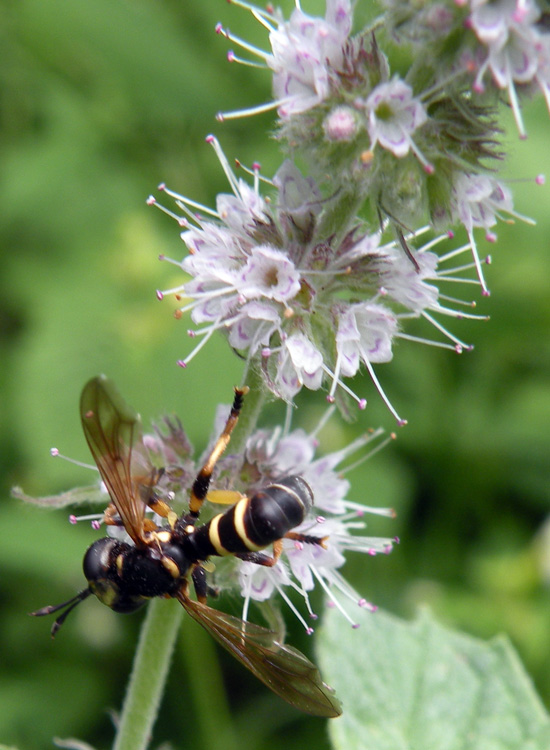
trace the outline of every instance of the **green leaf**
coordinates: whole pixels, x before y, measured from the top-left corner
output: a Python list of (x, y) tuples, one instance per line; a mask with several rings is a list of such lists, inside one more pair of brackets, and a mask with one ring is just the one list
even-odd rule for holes
[(359, 628), (350, 633), (339, 612), (335, 609), (327, 611), (318, 645), (319, 660), (324, 679), (335, 688), (344, 705), (343, 716), (329, 723), (334, 747), (344, 750), (513, 750), (547, 750), (550, 746), (550, 720), (516, 654), (506, 638), (498, 637), (487, 643), (453, 631), (438, 624), (425, 612), (414, 622), (406, 622), (380, 611), (374, 614), (365, 612)]

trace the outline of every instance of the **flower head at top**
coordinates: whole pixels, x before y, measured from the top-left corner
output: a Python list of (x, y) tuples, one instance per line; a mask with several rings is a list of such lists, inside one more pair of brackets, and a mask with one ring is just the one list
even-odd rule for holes
[[(434, 169), (411, 136), (428, 120), (425, 108), (410, 86), (395, 75), (390, 82), (387, 62), (372, 38), (369, 52), (365, 37), (350, 38), (352, 23), (352, 5), (349, 0), (327, 0), (325, 18), (308, 17), (297, 4), (288, 21), (284, 21), (279, 12), (266, 12), (239, 0), (232, 0), (233, 4), (246, 8), (269, 30), (271, 53), (260, 51), (218, 26), (217, 31), (263, 59), (263, 66), (273, 72), (274, 102), (247, 110), (219, 114), (218, 119), (222, 120), (255, 113), (276, 107), (280, 120), (280, 136), (295, 144), (314, 146), (321, 155), (327, 149), (324, 143), (353, 142), (356, 159), (370, 146), (371, 151), (377, 144), (400, 158), (412, 151), (428, 175)], [(230, 59), (246, 63), (231, 52)], [(330, 153), (322, 157), (331, 160)], [(345, 150), (347, 162), (350, 154)]]
[[(516, 93), (516, 85), (538, 84), (550, 104), (550, 36), (539, 27), (540, 11), (533, 0), (499, 0), (495, 3), (472, 0), (470, 9), (462, 1), (442, 10), (437, 0), (428, 0), (422, 13), (396, 0), (386, 0), (387, 15), (394, 35), (422, 47), (422, 65), (413, 65), (404, 78), (391, 74), (389, 62), (381, 51), (374, 30), (351, 36), (353, 6), (347, 0), (328, 2), (325, 18), (307, 17), (298, 5), (286, 22), (277, 11), (263, 11), (241, 0), (233, 3), (249, 10), (269, 31), (272, 51), (263, 53), (219, 28), (227, 37), (263, 58), (263, 66), (273, 72), (274, 102), (279, 114), (277, 135), (288, 153), (301, 155), (324, 192), (346, 191), (354, 184), (357, 203), (372, 215), (387, 217), (399, 233), (406, 227), (415, 227), (428, 216), (443, 229), (463, 219), (456, 207), (456, 185), (477, 175), (486, 182), (494, 181), (487, 164), (501, 156), (493, 108), (501, 88), (507, 88), (521, 134), (523, 130)], [(482, 292), (488, 294), (472, 230), (465, 223)], [(487, 71), (491, 69), (495, 83), (486, 97), (481, 92)], [(262, 107), (224, 114), (220, 119), (250, 114), (267, 108)], [(453, 53), (447, 41), (450, 33), (458, 48)], [(451, 192), (448, 187), (449, 180), (455, 183)], [(446, 226), (438, 221), (445, 216)]]
[[(191, 278), (177, 287), (156, 293), (161, 300), (171, 294), (184, 303), (175, 311), (178, 318), (188, 311), (197, 328), (188, 331), (191, 338), (202, 337), (195, 349), (179, 364), (184, 368), (217, 330), (226, 334), (232, 347), (262, 372), (266, 386), (276, 395), (290, 402), (303, 386), (315, 391), (327, 384), (329, 401), (346, 392), (363, 408), (366, 402), (341, 379), (353, 376), (364, 366), (398, 423), (404, 422), (393, 408), (375, 374), (373, 365), (391, 361), (395, 338), (416, 338), (401, 331), (408, 318), (423, 317), (449, 340), (439, 345), (459, 351), (470, 347), (457, 338), (432, 316), (477, 317), (451, 308), (444, 303), (450, 298), (438, 291), (440, 282), (461, 283), (460, 274), (445, 262), (469, 250), (469, 244), (440, 257), (433, 252), (436, 246), (450, 238), (445, 234), (419, 247), (418, 241), (428, 228), (401, 237), (399, 241), (385, 240), (383, 227), (373, 234), (356, 218), (337, 235), (324, 229), (325, 212), (332, 210), (331, 199), (322, 199), (314, 180), (304, 178), (294, 164), (286, 160), (271, 182), (261, 177), (257, 166), (252, 170), (253, 188), (233, 173), (216, 139), (210, 136), (207, 140), (214, 147), (234, 192), (218, 196), (215, 212), (162, 187), (184, 214), (176, 215), (150, 198), (148, 203), (156, 205), (175, 218), (183, 229), (181, 236), (189, 252), (181, 261), (170, 260)], [(258, 188), (263, 180), (275, 190), (271, 202), (263, 198)]]

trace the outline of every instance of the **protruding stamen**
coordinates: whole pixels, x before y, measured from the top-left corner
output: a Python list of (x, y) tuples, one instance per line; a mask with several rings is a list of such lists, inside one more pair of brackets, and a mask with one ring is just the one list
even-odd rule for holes
[(93, 514), (78, 516), (71, 514), (69, 517), (69, 522), (73, 525), (83, 521), (91, 521), (92, 528), (99, 529), (104, 518), (103, 514)]
[(285, 420), (283, 430), (283, 436), (287, 436), (290, 432), (293, 412), (294, 407), (293, 404), (287, 402), (285, 412)]
[(439, 291), (439, 298), (457, 305), (461, 305), (467, 307), (475, 308), (477, 304), (474, 300), (464, 300), (457, 298), (444, 294)]
[(270, 12), (270, 7), (268, 6), (265, 11), (241, 0), (227, 0), (231, 4), (249, 11), (259, 23), (261, 23), (268, 31), (272, 31), (276, 29), (276, 20), (273, 15), (273, 11)]
[(271, 111), (285, 104), (284, 101), (271, 101), (269, 102), (246, 109), (227, 112), (218, 112), (216, 118), (220, 123), (230, 119), (236, 119), (242, 117), (246, 117)]
[(261, 63), (245, 59), (236, 55), (233, 50), (229, 50), (227, 54), (227, 58), (228, 62), (236, 62), (247, 67), (255, 68), (264, 70), (268, 68), (265, 63)]
[(316, 440), (317, 436), (327, 423), (336, 410), (336, 406), (332, 403), (325, 411), (323, 415), (319, 421), (317, 425), (310, 434), (313, 439)]
[(444, 315), (456, 318), (463, 319), (479, 320), (486, 321), (490, 319), (490, 316), (471, 313), (458, 312), (454, 310), (438, 304), (434, 304), (430, 309), (434, 312)]
[(481, 263), (479, 257), (473, 231), (471, 229), (468, 233), (471, 248), (476, 270), (482, 289), (482, 296), (489, 296), (490, 293), (486, 285), (481, 267)]
[(407, 424), (407, 420), (400, 417), (389, 400), (384, 391), (376, 376), (373, 368), (370, 362), (364, 352), (362, 352), (362, 358), (365, 365), (375, 386), (387, 407), (396, 420), (399, 426), (403, 426)]
[(514, 83), (512, 77), (509, 75), (508, 87), (508, 91), (511, 107), (514, 117), (519, 134), (520, 139), (525, 140), (527, 136), (524, 125), (518, 98)]
[[(192, 220), (199, 223), (197, 215), (190, 210), (193, 209), (216, 218), (220, 218), (219, 217), (216, 211), (205, 205), (188, 198), (187, 197), (175, 192), (164, 186), (163, 190), (168, 196), (172, 198), (181, 209), (185, 211)], [(176, 217), (180, 219), (182, 217)]]
[(447, 253), (440, 256), (439, 259), (440, 264), (457, 256), (463, 253), (471, 250), (471, 244), (467, 243), (457, 248), (455, 248)]
[(456, 351), (456, 345), (452, 345), (445, 342), (436, 341), (421, 337), (403, 333), (404, 332), (397, 332), (395, 337), (426, 345), (449, 350)]
[(211, 337), (215, 331), (221, 327), (219, 322), (223, 319), (220, 317), (210, 328), (206, 333), (203, 339), (199, 343), (186, 358), (182, 360), (178, 360), (177, 365), (185, 369), (189, 363), (200, 351), (204, 347)]
[(424, 311), (420, 314), (427, 320), (436, 328), (457, 345), (460, 349), (460, 351), (464, 350), (469, 351), (473, 348), (473, 346), (464, 342), (459, 339), (440, 323), (428, 313)]
[(239, 182), (232, 169), (226, 156), (225, 155), (217, 138), (210, 134), (205, 139), (208, 144), (212, 146), (220, 163), (230, 185), (235, 195), (240, 198)]
[[(221, 23), (217, 23), (215, 27), (215, 32), (230, 41), (236, 44), (243, 49), (266, 61), (270, 59), (271, 55), (234, 34), (228, 29), (224, 28)], [(266, 63), (265, 67), (268, 67)]]
[(363, 598), (362, 598), (358, 600), (357, 605), (362, 608), (364, 608), (373, 613), (377, 611), (378, 610), (378, 606), (373, 604), (365, 599)]
[(420, 162), (426, 174), (431, 175), (435, 172), (435, 168), (426, 158), (412, 138), (410, 138), (409, 142), (411, 149), (417, 158)]
[[(396, 517), (396, 513), (393, 508), (385, 507), (368, 506), (351, 501), (346, 500), (344, 503), (345, 507), (355, 511), (361, 516), (366, 513), (383, 517), (392, 518), (392, 519)], [(352, 466), (347, 468), (341, 473), (344, 474), (372, 456), (377, 450), (386, 446), (391, 439), (391, 436), (373, 452), (368, 454), (365, 458), (361, 459)]]
[[(343, 475), (353, 470), (371, 458), (396, 438), (395, 433), (392, 433), (353, 463), (345, 467), (340, 473)], [(369, 435), (364, 437), (362, 445), (366, 445), (377, 438), (381, 436), (384, 432), (383, 428), (380, 427)]]
[(60, 453), (58, 449), (53, 446), (50, 450), (50, 455), (53, 457), (58, 457), (70, 463), (83, 468), (98, 471), (97, 466), (82, 462), (64, 455)]
[(280, 595), (303, 626), (305, 630), (308, 635), (312, 634), (315, 630), (310, 626), (309, 626), (301, 614), (279, 584), (275, 582), (275, 585)]
[(337, 350), (337, 357), (334, 370), (333, 379), (329, 393), (327, 399), (331, 404), (333, 399), (336, 388), (339, 382), (339, 377), (341, 368), (342, 356), (342, 351), (339, 347)]
[(353, 627), (355, 628), (359, 627), (359, 623), (354, 622), (350, 616), (343, 607), (330, 589), (325, 581), (322, 576), (315, 567), (310, 565), (310, 569), (314, 576), (318, 581), (321, 586), (329, 598), (329, 601), (332, 602), (333, 606), (337, 607), (339, 610)]
[[(323, 371), (327, 373), (332, 379), (337, 381), (337, 385), (350, 395), (358, 404), (360, 409), (363, 409), (366, 404), (366, 400), (362, 399), (356, 394), (340, 379), (336, 378), (335, 374), (323, 363), (322, 367)], [(334, 397), (329, 394), (327, 396), (327, 401), (332, 404), (334, 401)]]
[(271, 188), (274, 185), (273, 180), (261, 174), (261, 169), (260, 165), (256, 161), (252, 166), (252, 168), (246, 166), (239, 160), (235, 158), (235, 165), (238, 169), (242, 169), (245, 173), (253, 177), (255, 181), (254, 188), (256, 193), (260, 192), (259, 191), (259, 186), (258, 182), (261, 182), (270, 186)]

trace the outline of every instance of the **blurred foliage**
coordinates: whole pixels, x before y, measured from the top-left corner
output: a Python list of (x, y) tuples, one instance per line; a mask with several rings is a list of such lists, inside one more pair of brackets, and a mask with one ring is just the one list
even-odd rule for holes
[[(28, 750), (52, 747), (52, 737), (79, 737), (100, 749), (109, 747), (113, 733), (110, 713), (121, 705), (141, 616), (118, 617), (94, 600), (79, 608), (54, 643), (49, 641), (49, 623), (25, 616), (37, 607), (67, 599), (82, 586), (81, 556), (96, 535), (86, 526), (70, 527), (64, 511), (48, 512), (9, 499), (9, 486), (20, 483), (28, 493), (47, 494), (90, 482), (88, 472), (48, 455), (50, 445), (77, 459), (89, 461), (76, 409), (81, 387), (90, 376), (106, 371), (147, 421), (164, 412), (178, 412), (199, 451), (205, 445), (217, 402), (228, 402), (243, 365), (221, 340), (211, 342), (184, 374), (174, 363), (189, 350), (185, 321), (174, 321), (168, 302), (157, 303), (154, 288), (170, 286), (176, 275), (156, 260), (159, 253), (178, 258), (184, 253), (173, 222), (145, 206), (146, 197), (161, 181), (209, 205), (228, 186), (204, 137), (214, 129), (228, 154), (249, 164), (259, 159), (268, 175), (280, 162), (276, 145), (265, 136), (273, 124), (269, 116), (217, 124), (213, 114), (267, 100), (269, 76), (225, 63), (226, 43), (212, 32), (218, 19), (260, 44), (264, 35), (248, 15), (217, 0), (197, 4), (175, 0), (4, 0), (0, 5), (0, 151), (2, 272), (0, 286), (2, 529), (0, 595), (2, 599), (0, 682), (0, 741)], [(363, 595), (397, 613), (409, 616), (426, 603), (442, 621), (484, 638), (505, 631), (518, 648), (547, 706), (550, 702), (550, 595), (549, 457), (550, 389), (549, 191), (530, 182), (515, 185), (517, 209), (537, 218), (537, 227), (501, 225), (488, 278), (493, 295), (477, 307), (492, 317), (489, 323), (454, 322), (453, 329), (477, 349), (460, 357), (403, 341), (391, 366), (377, 369), (385, 389), (409, 423), (391, 447), (351, 474), (354, 499), (397, 508), (397, 521), (374, 519), (371, 531), (403, 538), (391, 557), (350, 559), (346, 574)], [(328, 747), (324, 722), (298, 715), (222, 654), (219, 668), (215, 646), (192, 622), (185, 622), (153, 744), (214, 749)], [(525, 107), (529, 141), (519, 144), (513, 130), (505, 176), (530, 178), (550, 168), (547, 113), (541, 100)], [(367, 379), (357, 389), (371, 398), (366, 414), (350, 427), (334, 419), (323, 435), (323, 448), (336, 449), (370, 425), (394, 428)], [(302, 424), (314, 424), (325, 408), (321, 394), (304, 394)], [(312, 647), (291, 622), (292, 640), (305, 651)], [(272, 404), (265, 415), (274, 423), (282, 419), (282, 408)]]
[[(330, 610), (325, 613), (325, 625), (318, 642), (323, 672), (338, 691), (347, 694), (347, 709), (338, 722), (330, 722), (329, 732), (336, 750), (393, 750), (397, 748), (433, 748), (437, 750), (453, 750), (466, 747), (471, 750), (547, 750), (550, 742), (550, 719), (507, 638), (499, 636), (486, 641), (448, 629), (435, 621), (429, 612), (423, 611), (410, 623), (380, 610), (376, 617), (362, 617), (363, 638), (342, 640), (337, 611)], [(353, 613), (356, 608), (351, 604), (346, 608)]]

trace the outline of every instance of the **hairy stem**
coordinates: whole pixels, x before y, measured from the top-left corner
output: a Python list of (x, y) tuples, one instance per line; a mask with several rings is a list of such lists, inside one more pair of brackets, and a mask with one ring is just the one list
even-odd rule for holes
[(249, 364), (245, 370), (242, 380), (242, 385), (248, 386), (250, 390), (245, 398), (239, 421), (231, 437), (230, 450), (231, 454), (238, 454), (244, 452), (247, 440), (256, 427), (259, 416), (266, 399), (267, 391), (261, 375), (253, 364)]
[(183, 613), (183, 609), (178, 602), (156, 599), (149, 604), (147, 615), (143, 624), (124, 703), (118, 731), (113, 750), (146, 750), (150, 742), (153, 724), (156, 718), (164, 690), (172, 655)]

